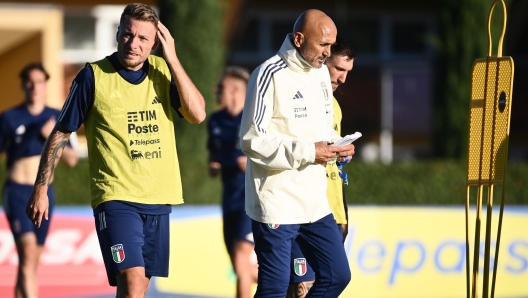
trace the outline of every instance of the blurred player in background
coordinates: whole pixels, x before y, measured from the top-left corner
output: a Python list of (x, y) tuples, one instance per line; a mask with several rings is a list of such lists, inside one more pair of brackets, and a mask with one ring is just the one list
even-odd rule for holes
[[(167, 28), (160, 23), (156, 12), (146, 4), (134, 3), (126, 6), (121, 16), (116, 38), (118, 51), (103, 59), (89, 64), (79, 72), (72, 85), (70, 93), (47, 143), (43, 151), (34, 191), (27, 207), (27, 214), (38, 227), (48, 213), (48, 198), (46, 194), (49, 176), (69, 134), (84, 123), (88, 144), (88, 154), (90, 165), (90, 187), (97, 234), (110, 285), (117, 286), (117, 297), (145, 297), (152, 276), (168, 276), (170, 244), (169, 217), (173, 205), (183, 203), (183, 198), (174, 129), (174, 108), (190, 123), (197, 124), (205, 120), (205, 103), (203, 97), (189, 78), (177, 57), (173, 38)], [(163, 47), (164, 59), (149, 54), (159, 44)]]
[(251, 219), (245, 214), (245, 173), (247, 158), (240, 149), (239, 140), (239, 132), (246, 91), (250, 75), (248, 71), (241, 67), (231, 66), (226, 69), (215, 90), (221, 109), (212, 115), (208, 124), (209, 137), (208, 142), (210, 175), (214, 177), (221, 173), (223, 188), (223, 195), (222, 204), (224, 241), (231, 260), (232, 265), (237, 276), (237, 298), (251, 297), (251, 287), (257, 280), (257, 265), (254, 253), (254, 245), (251, 227)]
[[(37, 268), (39, 260), (48, 232), (55, 199), (53, 187), (51, 183), (47, 191), (49, 198), (49, 219), (43, 221), (40, 228), (36, 228), (25, 213), (26, 205), (33, 190), (33, 185), (36, 179), (40, 157), (45, 142), (54, 127), (60, 111), (47, 107), (46, 100), (47, 83), (49, 75), (40, 63), (32, 63), (24, 67), (20, 74), (21, 81), (24, 94), (24, 103), (6, 111), (0, 115), (0, 152), (7, 151), (7, 179), (3, 191), (3, 201), (5, 210), (15, 241), (18, 254), (19, 262), (15, 292), (15, 297), (38, 297)], [(67, 146), (61, 158), (71, 168), (77, 164), (77, 155), (75, 150)], [(50, 176), (50, 182), (54, 179)]]
[[(344, 191), (344, 185), (348, 184), (348, 178), (342, 168), (342, 166), (350, 161), (347, 157), (344, 161), (338, 161), (334, 163), (328, 163), (326, 167), (326, 173), (328, 185), (327, 190), (328, 200), (338, 227), (342, 234), (344, 242), (348, 232), (348, 213), (347, 204)], [(333, 93), (337, 90), (338, 86), (345, 82), (348, 72), (352, 71), (355, 56), (355, 52), (344, 38), (337, 36), (336, 41), (331, 48), (331, 56), (326, 59), (326, 63), (330, 76)], [(306, 260), (298, 244), (295, 241), (292, 246), (292, 265), (290, 285), (288, 291), (287, 298), (300, 298), (305, 297), (315, 280), (315, 274), (310, 265), (306, 261), (306, 270), (300, 270), (300, 266), (295, 266), (295, 260)], [(333, 97), (334, 118), (332, 126), (338, 135), (341, 135), (341, 128), (342, 112), (337, 100)]]

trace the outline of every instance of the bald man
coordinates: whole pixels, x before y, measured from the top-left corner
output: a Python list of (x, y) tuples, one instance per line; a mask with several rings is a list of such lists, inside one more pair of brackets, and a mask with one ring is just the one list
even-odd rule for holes
[[(330, 47), (336, 40), (337, 30), (332, 20), (319, 10), (308, 10), (300, 15), (295, 24), (292, 33), (287, 35), (278, 53), (258, 67), (252, 74), (248, 87), (240, 131), (241, 149), (248, 157), (246, 172), (246, 212), (252, 220), (252, 228), (259, 267), (256, 297), (285, 297), (288, 288), (291, 261), (300, 274), (306, 273), (306, 263), (310, 263), (317, 277), (307, 297), (338, 297), (350, 281), (351, 275), (342, 241), (342, 236), (331, 212), (326, 193), (327, 185), (325, 166), (327, 162), (336, 158), (343, 161), (354, 154), (354, 146), (328, 146), (341, 138), (332, 128), (333, 114), (332, 87), (328, 69), (324, 63), (331, 53)], [(296, 238), (305, 258), (291, 260), (292, 243)]]

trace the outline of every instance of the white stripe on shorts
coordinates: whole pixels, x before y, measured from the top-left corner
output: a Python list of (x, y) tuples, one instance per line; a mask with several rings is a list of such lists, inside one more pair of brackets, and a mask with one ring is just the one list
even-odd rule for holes
[(98, 214), (99, 220), (99, 229), (100, 231), (106, 228), (106, 224), (105, 213), (104, 211)]

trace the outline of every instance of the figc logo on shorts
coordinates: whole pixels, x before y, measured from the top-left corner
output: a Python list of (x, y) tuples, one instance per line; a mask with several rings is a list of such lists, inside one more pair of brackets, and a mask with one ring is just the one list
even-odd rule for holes
[(115, 263), (121, 263), (125, 259), (125, 255), (123, 246), (122, 244), (118, 244), (111, 247), (112, 255), (113, 259)]
[(272, 224), (270, 223), (268, 224), (269, 228), (274, 229), (276, 229), (281, 225), (277, 224)]
[(294, 270), (296, 275), (299, 276), (303, 276), (306, 274), (307, 270), (307, 266), (306, 259), (304, 258), (297, 258), (295, 259), (294, 260)]

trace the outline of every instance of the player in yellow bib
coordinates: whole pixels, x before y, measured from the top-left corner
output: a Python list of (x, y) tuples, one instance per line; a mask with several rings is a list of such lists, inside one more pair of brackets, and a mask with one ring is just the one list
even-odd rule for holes
[[(43, 150), (34, 190), (28, 203), (26, 214), (39, 227), (43, 217), (48, 218), (48, 199), (46, 191), (56, 164), (71, 132), (76, 130), (84, 122), (87, 137), (90, 175), (91, 204), (94, 210), (95, 224), (110, 286), (117, 286), (117, 297), (144, 297), (151, 276), (168, 276), (169, 252), (169, 217), (172, 205), (183, 203), (181, 181), (174, 132), (174, 110), (190, 123), (197, 124), (205, 120), (205, 105), (203, 97), (186, 74), (177, 57), (172, 36), (166, 27), (160, 23), (156, 12), (144, 4), (135, 3), (127, 5), (122, 14), (116, 38), (118, 45), (117, 51), (103, 59), (86, 65), (73, 81), (70, 92), (55, 126)], [(149, 54), (160, 42), (163, 49), (165, 59)]]
[[(342, 170), (342, 166), (350, 161), (346, 158), (345, 160), (339, 160), (335, 163), (327, 164), (326, 169), (327, 180), (328, 184), (327, 189), (327, 197), (334, 217), (343, 235), (343, 243), (348, 233), (348, 213), (346, 199), (344, 193), (344, 183), (348, 184), (346, 173)], [(355, 56), (355, 53), (350, 45), (342, 37), (337, 36), (336, 41), (331, 48), (331, 56), (325, 60), (329, 71), (333, 91), (335, 92), (340, 84), (345, 82), (348, 72), (352, 70)], [(287, 298), (298, 298), (305, 297), (315, 280), (315, 274), (307, 262), (307, 269), (302, 271), (296, 270), (293, 259), (305, 259), (298, 245), (292, 244), (292, 262), (291, 283), (288, 290)], [(337, 100), (334, 96), (333, 101), (334, 118), (332, 126), (338, 135), (341, 135), (341, 128), (342, 112)]]

